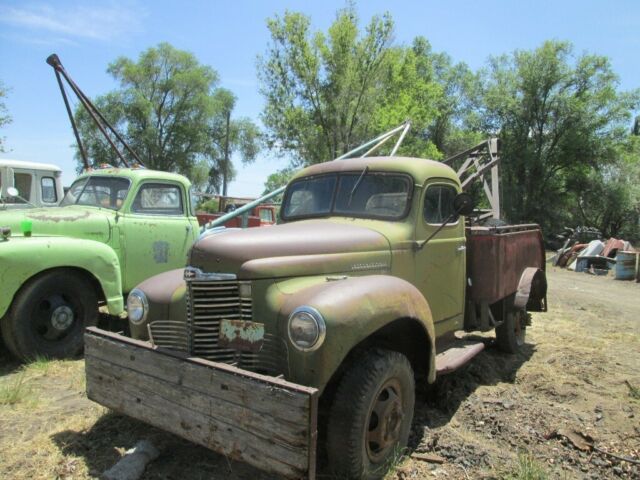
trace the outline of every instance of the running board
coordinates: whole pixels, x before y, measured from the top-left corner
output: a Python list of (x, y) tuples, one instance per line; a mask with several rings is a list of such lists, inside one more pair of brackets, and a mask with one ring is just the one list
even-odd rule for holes
[(464, 365), (486, 348), (485, 347), (485, 343), (476, 341), (466, 341), (462, 340), (454, 343), (451, 347), (436, 355), (436, 371), (437, 375), (443, 375), (451, 373)]

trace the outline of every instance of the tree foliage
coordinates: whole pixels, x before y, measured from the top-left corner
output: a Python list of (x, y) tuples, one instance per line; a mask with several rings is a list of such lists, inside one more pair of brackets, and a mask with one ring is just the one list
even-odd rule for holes
[(261, 134), (255, 123), (248, 118), (244, 117), (236, 119), (231, 118), (237, 99), (233, 93), (220, 87), (213, 96), (215, 113), (210, 122), (211, 141), (209, 156), (209, 182), (204, 191), (209, 193), (221, 191), (223, 195), (227, 195), (227, 184), (235, 178), (236, 172), (230, 158), (235, 154), (239, 155), (244, 164), (254, 161), (261, 148)]
[(612, 177), (608, 169), (619, 157), (619, 146), (627, 136), (632, 110), (638, 106), (638, 92), (626, 94), (617, 92), (617, 79), (606, 57), (586, 54), (575, 56), (571, 44), (564, 42), (548, 41), (534, 51), (519, 51), (491, 59), (483, 93), (483, 122), (487, 132), (498, 133), (502, 141), (502, 153), (501, 180), (503, 209), (510, 221), (534, 221), (551, 230), (559, 227), (569, 218), (579, 216), (571, 208), (582, 185), (596, 174)]
[(640, 137), (631, 134), (626, 140), (619, 145), (619, 155), (614, 162), (592, 170), (585, 176), (578, 179), (574, 188), (576, 192), (576, 208), (578, 215), (583, 224), (599, 229), (605, 237), (615, 237), (629, 239), (640, 239)]
[(263, 196), (278, 189), (286, 185), (290, 181), (293, 176), (295, 172), (292, 168), (285, 168), (269, 175), (265, 183), (264, 187)]
[(267, 129), (266, 141), (269, 146), (292, 156), (294, 165), (316, 163), (337, 157), (363, 142), (373, 131), (372, 115), (385, 92), (380, 88), (392, 39), (393, 23), (388, 14), (372, 18), (362, 35), (358, 29), (358, 19), (353, 7), (338, 11), (337, 18), (326, 33), (310, 31), (310, 19), (302, 14), (289, 12), (268, 20), (271, 41), (266, 56), (259, 58), (258, 74), (261, 84), (260, 90), (267, 102), (261, 118)]
[[(292, 167), (330, 160), (407, 120), (411, 120), (412, 127), (399, 153), (435, 159), (478, 142), (480, 133), (470, 128), (477, 107), (471, 110), (472, 97), (479, 89), (479, 77), (464, 64), (454, 64), (446, 54), (435, 53), (426, 39), (418, 36), (409, 47), (392, 45), (393, 23), (389, 15), (374, 16), (363, 31), (359, 31), (359, 20), (352, 6), (339, 11), (327, 33), (311, 31), (309, 18), (299, 13), (288, 12), (282, 17), (277, 16), (267, 22), (272, 38), (266, 55), (259, 59), (258, 73), (266, 103), (262, 116), (267, 132), (267, 142), (270, 147), (293, 158)], [(393, 144), (388, 142), (387, 153)]]
[[(224, 120), (232, 112), (236, 99), (231, 92), (217, 87), (219, 74), (210, 67), (201, 65), (191, 53), (179, 50), (165, 42), (142, 52), (137, 61), (122, 57), (110, 64), (107, 71), (119, 82), (119, 88), (95, 99), (94, 104), (122, 135), (148, 168), (179, 172), (187, 175), (196, 174), (198, 183), (208, 190), (217, 190), (222, 183), (222, 176), (233, 177), (233, 165), (228, 162), (226, 171), (220, 163), (224, 156), (220, 143), (226, 124)], [(117, 156), (83, 109), (79, 106), (75, 115), (89, 158), (93, 165), (104, 163), (118, 164)], [(230, 154), (237, 150), (244, 160), (253, 160), (259, 147), (251, 141), (257, 137), (257, 127), (245, 118), (230, 124)], [(203, 169), (208, 165), (207, 180), (203, 181)], [(127, 161), (134, 163), (134, 158), (124, 151)]]
[[(8, 88), (0, 80), (0, 129), (12, 121), (11, 117), (9, 114), (4, 101), (8, 93)], [(0, 137), (0, 153), (5, 152), (5, 141), (3, 137)]]

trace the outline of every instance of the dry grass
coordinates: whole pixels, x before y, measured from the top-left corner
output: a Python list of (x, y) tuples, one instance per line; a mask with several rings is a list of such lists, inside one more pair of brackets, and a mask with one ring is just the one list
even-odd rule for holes
[(25, 373), (21, 372), (20, 374), (11, 379), (4, 381), (0, 385), (0, 406), (12, 406), (25, 401), (31, 398), (31, 390), (25, 379)]
[(505, 480), (548, 480), (548, 475), (546, 471), (531, 455), (524, 453), (520, 453), (518, 456), (518, 461), (517, 466), (514, 472), (505, 474)]

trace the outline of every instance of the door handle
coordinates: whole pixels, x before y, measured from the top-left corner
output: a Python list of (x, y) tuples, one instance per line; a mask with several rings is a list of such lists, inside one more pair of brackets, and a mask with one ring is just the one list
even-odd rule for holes
[(456, 248), (456, 251), (461, 252), (465, 251), (466, 249), (466, 245), (461, 245)]

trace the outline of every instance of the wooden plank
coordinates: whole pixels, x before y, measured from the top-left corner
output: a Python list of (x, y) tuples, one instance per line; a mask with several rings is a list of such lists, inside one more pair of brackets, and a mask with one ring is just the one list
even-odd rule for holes
[(288, 478), (314, 478), (317, 431), (317, 390), (270, 377), (199, 359), (185, 358), (155, 349), (149, 344), (92, 328), (85, 334), (85, 354), (88, 397), (117, 411), (173, 433), (225, 455)]
[[(264, 400), (274, 399), (282, 404), (297, 409), (307, 404), (306, 399), (296, 393), (314, 394), (317, 390), (275, 378), (243, 370), (226, 364), (185, 356), (177, 352), (154, 348), (150, 343), (132, 339), (110, 332), (91, 327), (86, 332), (92, 335), (92, 342), (98, 347), (90, 353), (96, 357), (126, 368), (130, 366), (132, 354), (129, 347), (134, 346), (142, 347), (136, 351), (137, 369), (149, 375), (163, 378), (209, 394), (215, 391), (224, 400), (234, 401), (242, 397), (242, 393), (246, 387), (245, 378), (256, 382), (254, 394), (267, 396)], [(203, 366), (212, 368), (214, 372), (225, 372), (232, 375), (223, 376), (212, 374), (205, 383), (199, 376), (194, 383), (189, 373), (195, 366)], [(175, 366), (174, 359), (179, 359), (180, 369), (168, 368)], [(273, 413), (267, 410), (262, 413)], [(273, 389), (274, 385), (281, 388)], [(258, 411), (263, 411), (257, 405)]]
[(227, 423), (248, 433), (255, 431), (256, 436), (263, 432), (271, 432), (271, 440), (287, 446), (298, 446), (306, 448), (308, 427), (305, 423), (308, 417), (308, 410), (300, 411), (294, 411), (286, 418), (277, 418), (273, 416), (262, 414), (233, 403), (221, 401), (214, 396), (209, 396), (185, 387), (181, 389), (163, 389), (165, 382), (150, 376), (142, 376), (137, 372), (114, 365), (92, 357), (91, 362), (92, 375), (97, 375), (102, 384), (115, 388), (128, 388), (132, 386), (131, 391), (135, 393), (134, 388), (146, 393), (161, 396), (164, 401), (178, 405), (184, 405), (196, 414), (207, 415), (211, 416), (212, 421), (220, 424), (222, 429)]

